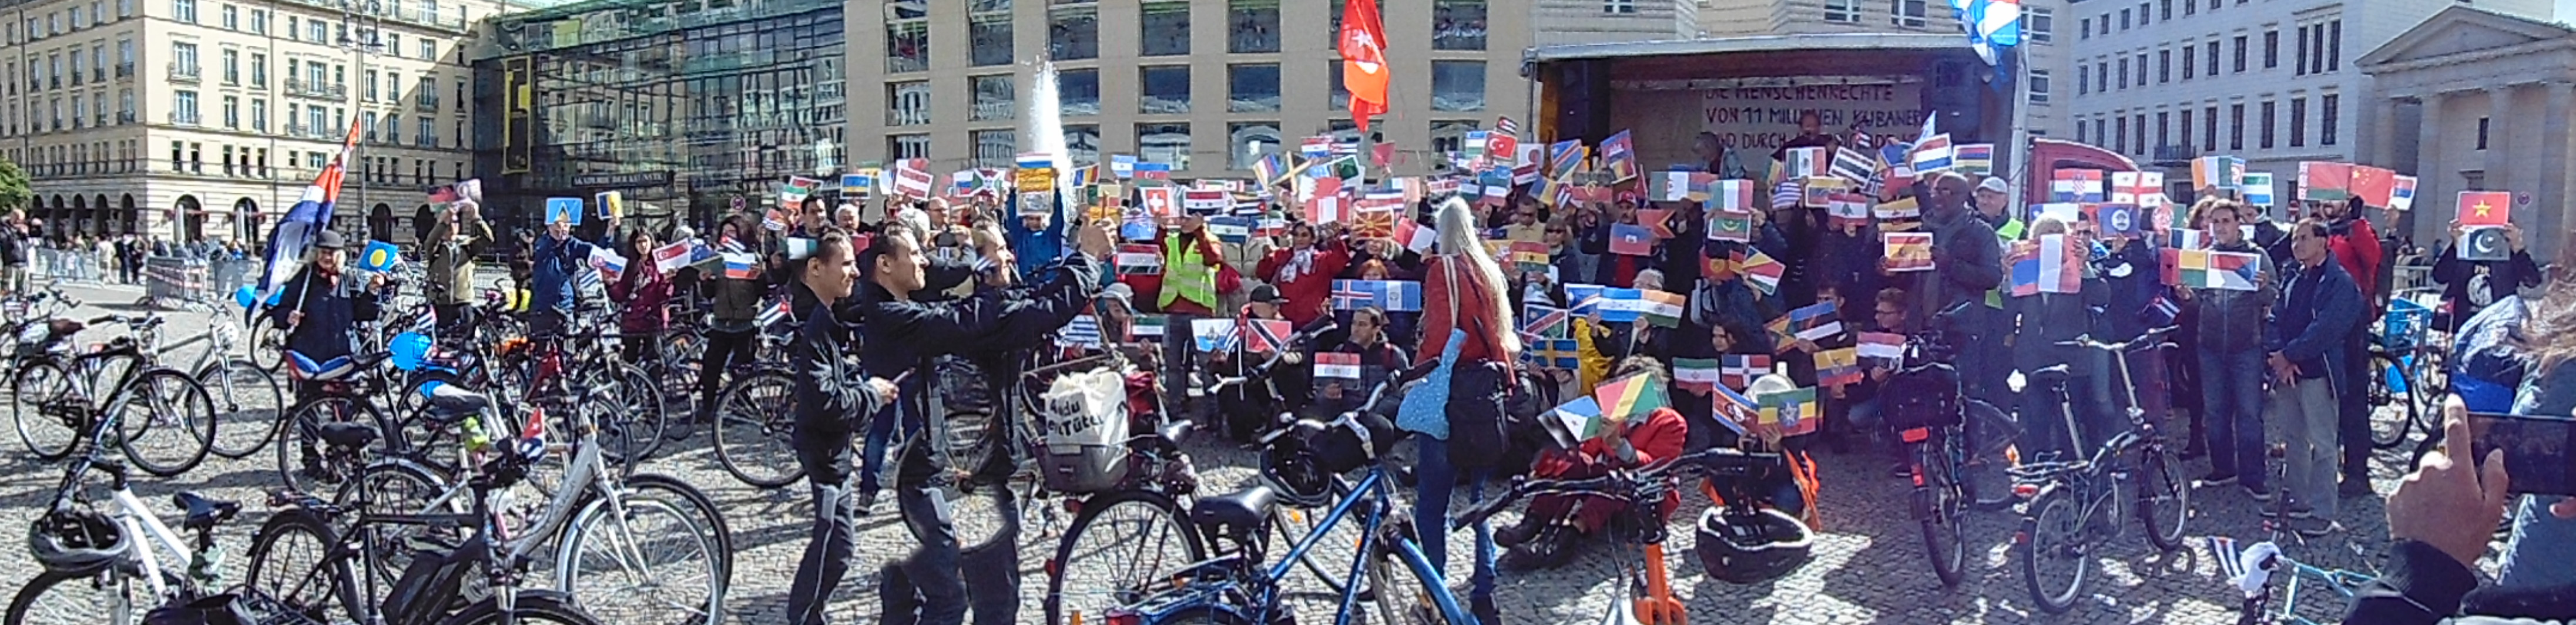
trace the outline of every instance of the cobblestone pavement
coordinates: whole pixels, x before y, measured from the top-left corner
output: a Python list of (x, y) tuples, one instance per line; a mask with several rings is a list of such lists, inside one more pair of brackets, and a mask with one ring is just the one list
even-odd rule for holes
[[(2199, 489), (2193, 493), (2190, 549), (2165, 557), (2146, 544), (2134, 520), (2121, 523), (2126, 533), (2095, 559), (2095, 577), (2073, 611), (2061, 617), (2034, 612), (2009, 542), (2020, 520), (2009, 512), (1972, 513), (1966, 534), (1972, 549), (1969, 576), (1958, 588), (1945, 590), (1931, 574), (1917, 530), (1903, 507), (1905, 484), (1886, 475), (1888, 454), (1880, 450), (1821, 454), (1823, 530), (1815, 544), (1815, 560), (1790, 576), (1768, 583), (1740, 586), (1706, 579), (1690, 550), (1690, 521), (1707, 503), (1695, 496), (1685, 502), (1672, 527), (1671, 568), (1674, 587), (1695, 623), (2233, 623), (2236, 603), (2200, 537), (2220, 535), (2259, 539), (2258, 507), (2237, 487)], [(721, 471), (704, 430), (687, 441), (668, 444), (639, 470), (678, 476), (704, 490), (724, 511), (734, 536), (735, 574), (727, 601), (728, 622), (768, 625), (782, 622), (786, 593), (811, 520), (811, 504), (802, 484), (770, 492), (745, 487)], [(1509, 623), (1598, 622), (1615, 589), (1606, 548), (1589, 544), (1573, 564), (1554, 571), (1503, 573), (1497, 598)], [(245, 502), (246, 512), (217, 535), (231, 554), (227, 568), (240, 571), (253, 532), (268, 515), (263, 496), (276, 482), (268, 452), (244, 460), (209, 459), (193, 471), (173, 479), (137, 478), (134, 491), (175, 523), (170, 494), (185, 490)], [(861, 561), (830, 604), (832, 623), (875, 622), (877, 568), (907, 552), (912, 541), (886, 497), (862, 523)], [(2369, 570), (2386, 545), (2382, 500), (2375, 496), (2345, 501), (2339, 533), (2290, 548), (2294, 555), (2325, 565)], [(0, 528), (22, 529), (40, 512), (60, 474), (60, 466), (32, 461), (13, 435), (0, 435)], [(1253, 480), (1253, 455), (1203, 439), (1189, 445), (1206, 494), (1228, 492)], [(1055, 538), (1038, 527), (1023, 535), (1020, 622), (1039, 622), (1046, 581), (1042, 560), (1055, 549)], [(1293, 604), (1305, 622), (1329, 622), (1334, 604), (1316, 595), (1316, 577), (1300, 570), (1291, 588), (1305, 593)], [(37, 571), (23, 547), (0, 548), (0, 577), (24, 581)], [(2380, 493), (2392, 488), (2404, 459), (2391, 452), (2378, 457), (2373, 478)], [(1467, 576), (1467, 533), (1452, 536), (1452, 579)], [(1319, 550), (1331, 571), (1347, 561), (1348, 540), (1326, 540)], [(131, 301), (127, 290), (82, 289), (74, 294), (92, 302)], [(203, 314), (175, 313), (183, 334), (214, 320)], [(2312, 604), (2312, 618), (2339, 614), (2339, 606), (2322, 597)], [(2191, 475), (2206, 472), (2206, 461), (2192, 461)]]

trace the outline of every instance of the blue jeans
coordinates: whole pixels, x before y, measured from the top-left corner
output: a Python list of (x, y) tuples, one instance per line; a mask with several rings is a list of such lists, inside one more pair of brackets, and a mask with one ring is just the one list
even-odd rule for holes
[(2547, 508), (2565, 497), (2527, 495), (2519, 498), (2514, 514), (2511, 535), (2499, 557), (2498, 587), (2535, 588), (2576, 584), (2576, 520), (2557, 518)]
[[(882, 475), (886, 468), (885, 458), (898, 421), (906, 421), (898, 417), (902, 403), (895, 403), (883, 408), (870, 420), (861, 451), (860, 466), (856, 492), (865, 495), (874, 495), (882, 490)], [(918, 433), (921, 428), (918, 421), (914, 421), (904, 430), (907, 435)]]
[[(1447, 517), (1452, 490), (1461, 469), (1450, 464), (1446, 442), (1416, 434), (1417, 461), (1416, 472), (1417, 488), (1413, 519), (1424, 555), (1432, 567), (1446, 573), (1448, 528)], [(1471, 600), (1490, 601), (1495, 583), (1496, 546), (1492, 539), (1490, 523), (1480, 522), (1473, 527), (1475, 559), (1471, 577)], [(1490, 470), (1477, 469), (1470, 472), (1469, 497), (1480, 502)]]
[(2268, 492), (2268, 476), (2262, 416), (2262, 381), (2265, 374), (2263, 352), (2258, 348), (2228, 354), (2205, 349), (2199, 356), (2199, 367), (2208, 450), (2213, 468), (2217, 474), (2236, 476), (2248, 489)]

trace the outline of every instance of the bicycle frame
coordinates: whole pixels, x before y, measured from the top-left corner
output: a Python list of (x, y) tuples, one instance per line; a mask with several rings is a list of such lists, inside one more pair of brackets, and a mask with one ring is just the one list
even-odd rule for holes
[[(1270, 612), (1279, 608), (1280, 586), (1307, 552), (1319, 544), (1363, 502), (1369, 504), (1360, 521), (1363, 539), (1344, 586), (1335, 625), (1347, 625), (1357, 609), (1358, 593), (1373, 552), (1382, 547), (1380, 540), (1388, 533), (1380, 529), (1402, 510), (1387, 491), (1386, 470), (1382, 464), (1374, 466), (1352, 488), (1349, 495), (1336, 502), (1322, 520), (1275, 563), (1269, 564), (1257, 579), (1249, 581), (1256, 593), (1250, 597), (1253, 614), (1243, 614), (1225, 598), (1248, 583), (1243, 581), (1191, 582), (1141, 602), (1131, 609), (1151, 624), (1187, 608), (1210, 608), (1229, 611), (1252, 622), (1271, 622)], [(1467, 622), (1470, 618), (1436, 573), (1423, 577), (1434, 582), (1429, 597), (1448, 622)], [(1417, 574), (1433, 570), (1416, 541), (1400, 538), (1389, 548)], [(1215, 567), (1225, 566), (1240, 555), (1217, 558), (1191, 565), (1177, 576), (1183, 577)]]
[[(195, 564), (194, 550), (187, 547), (173, 530), (159, 520), (157, 515), (126, 487), (121, 484), (110, 492), (117, 509), (109, 516), (121, 525), (129, 536), (149, 537), (153, 543), (168, 551), (180, 570), (187, 570)], [(162, 579), (160, 563), (153, 549), (130, 550), (129, 558), (137, 564), (153, 596), (166, 596), (171, 591)]]

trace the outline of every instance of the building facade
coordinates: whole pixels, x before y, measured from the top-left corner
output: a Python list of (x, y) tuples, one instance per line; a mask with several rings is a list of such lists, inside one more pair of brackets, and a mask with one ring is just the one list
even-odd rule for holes
[(491, 105), (477, 112), (489, 133), (478, 140), (477, 162), (492, 213), (506, 224), (541, 216), (546, 197), (596, 198), (602, 191), (622, 193), (632, 221), (654, 229), (680, 222), (701, 226), (738, 209), (761, 206), (791, 176), (830, 176), (842, 169), (846, 111), (842, 4), (834, 0), (601, 0), (492, 19), (489, 45), (477, 50), (478, 92)]
[(2576, 108), (2576, 29), (2462, 5), (2444, 10), (2356, 61), (2360, 71), (2373, 78), (2373, 88), (2355, 103), (2371, 138), (2362, 160), (2419, 177), (2415, 206), (2393, 230), (2436, 250), (2434, 242), (2448, 239), (2447, 224), (2457, 212), (2456, 193), (2465, 190), (2513, 191), (2512, 220), (2523, 228), (2531, 252), (2544, 263), (2570, 251), (2562, 248), (2569, 230), (2567, 193), (2576, 186), (2576, 168), (2567, 164), (2576, 139), (2569, 126)]
[(0, 87), (0, 151), (29, 172), (35, 199), (27, 209), (54, 233), (99, 235), (133, 233), (183, 241), (201, 237), (257, 239), (273, 216), (292, 206), (354, 128), (360, 134), (333, 220), (336, 229), (388, 240), (404, 239), (412, 229), (398, 226), (425, 207), (424, 187), (468, 176), (469, 99), (461, 45), (470, 35), (469, 25), (504, 8), (494, 2), (449, 0), (251, 0), (26, 0), (0, 6), (0, 60), (7, 80)]
[[(915, 0), (850, 0), (850, 100), (861, 113), (849, 119), (850, 152), (857, 161), (926, 157), (934, 171), (1009, 165), (1018, 151), (1033, 58), (1050, 58), (1058, 67), (1062, 124), (1073, 162), (1096, 162), (1104, 152), (1172, 164), (1180, 177), (1241, 177), (1257, 157), (1319, 133), (1357, 140), (1335, 46), (1344, 3), (1271, 0), (973, 0), (932, 3)], [(1393, 82), (1390, 111), (1372, 121), (1372, 133), (1396, 146), (1398, 173), (1422, 172), (1456, 149), (1469, 129), (1490, 128), (1498, 116), (1530, 124), (1534, 93), (1520, 73), (1521, 51), (1535, 44), (1685, 38), (1696, 32), (1696, 2), (1688, 0), (1394, 0), (1381, 2)]]
[[(2285, 183), (2295, 179), (2298, 161), (2353, 161), (2375, 137), (2362, 131), (2369, 80), (2354, 61), (2457, 0), (2073, 0), (2054, 19), (2076, 30), (2056, 37), (2074, 50), (2054, 74), (2074, 80), (2056, 86), (2054, 96), (2065, 104), (2065, 128), (2056, 134), (2111, 149), (2146, 164), (2167, 168), (2170, 185), (2188, 186), (2188, 160), (2201, 155), (2231, 155), (2247, 159), (2249, 171), (2269, 172)], [(2484, 0), (2478, 6), (2510, 14), (2545, 17), (2553, 10), (2547, 0)]]
[[(1697, 12), (1699, 29), (1708, 37), (1866, 32), (1909, 33), (1959, 33), (1965, 46), (1965, 32), (1946, 2), (1913, 0), (1704, 0)], [(2063, 87), (2058, 70), (2068, 52), (2059, 36), (2066, 0), (2022, 0), (2022, 23), (2026, 44), (2020, 54), (2030, 83), (2026, 102), (2022, 104), (2033, 136), (2050, 136), (2058, 133)]]

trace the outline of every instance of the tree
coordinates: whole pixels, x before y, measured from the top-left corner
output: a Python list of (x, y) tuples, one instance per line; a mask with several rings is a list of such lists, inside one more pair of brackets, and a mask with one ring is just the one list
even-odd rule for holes
[(29, 178), (16, 163), (0, 159), (0, 210), (11, 210), (25, 208), (32, 198)]

